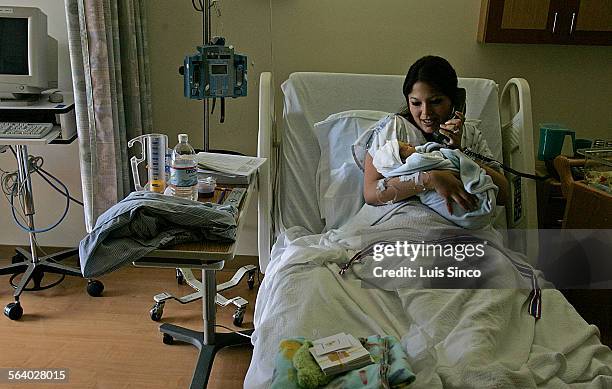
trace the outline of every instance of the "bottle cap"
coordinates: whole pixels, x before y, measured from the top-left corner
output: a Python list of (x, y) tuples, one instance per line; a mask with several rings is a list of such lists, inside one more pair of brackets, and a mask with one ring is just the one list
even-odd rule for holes
[(186, 143), (188, 142), (188, 135), (186, 134), (178, 134), (178, 138), (179, 142), (183, 142)]

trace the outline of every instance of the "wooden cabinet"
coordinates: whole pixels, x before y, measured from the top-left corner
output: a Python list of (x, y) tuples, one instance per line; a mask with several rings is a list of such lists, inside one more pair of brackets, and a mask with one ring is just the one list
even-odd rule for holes
[(612, 45), (612, 0), (482, 0), (478, 37), (478, 41), (482, 43), (540, 43), (563, 44), (600, 45)]
[(591, 44), (612, 45), (612, 1), (608, 0), (574, 0), (575, 4), (571, 15), (575, 18), (575, 25), (569, 37), (570, 43), (579, 44)]

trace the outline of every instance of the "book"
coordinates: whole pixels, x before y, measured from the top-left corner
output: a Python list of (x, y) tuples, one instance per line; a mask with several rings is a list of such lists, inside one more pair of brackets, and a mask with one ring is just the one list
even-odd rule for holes
[(374, 362), (369, 353), (361, 343), (351, 334), (340, 333), (335, 335), (321, 339), (313, 341), (313, 346), (309, 350), (322, 371), (327, 375), (333, 375), (360, 368)]

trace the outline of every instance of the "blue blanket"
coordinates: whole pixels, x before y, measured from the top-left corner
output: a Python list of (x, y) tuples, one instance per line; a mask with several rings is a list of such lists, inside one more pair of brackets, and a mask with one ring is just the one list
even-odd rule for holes
[(210, 203), (205, 203), (144, 191), (134, 192), (102, 214), (98, 219), (94, 228), (79, 244), (79, 253), (82, 273), (86, 278), (96, 277), (111, 271), (145, 256), (156, 249), (183, 243), (211, 240), (230, 242), (235, 241), (237, 208), (231, 205), (221, 205)]
[(473, 229), (484, 228), (492, 222), (494, 217), (498, 188), (486, 171), (460, 151), (442, 147), (438, 143), (430, 142), (416, 148), (417, 152), (408, 157), (404, 163), (391, 169), (380, 172), (386, 177), (393, 177), (434, 170), (449, 170), (458, 172), (466, 192), (475, 196), (478, 202), (476, 210), (466, 211), (456, 203), (453, 204), (453, 212), (449, 213), (446, 204), (446, 200), (433, 190), (424, 192), (419, 194), (420, 201), (448, 220), (464, 228)]

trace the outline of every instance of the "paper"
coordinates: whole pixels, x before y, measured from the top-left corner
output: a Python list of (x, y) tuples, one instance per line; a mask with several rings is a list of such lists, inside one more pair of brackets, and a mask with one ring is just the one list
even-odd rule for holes
[(313, 345), (318, 355), (322, 355), (330, 352), (346, 348), (351, 347), (351, 343), (348, 337), (344, 333), (340, 333), (335, 335), (314, 341), (313, 340)]
[(247, 176), (252, 174), (261, 166), (265, 163), (266, 159), (255, 157), (224, 154), (201, 152), (196, 155), (196, 160), (200, 168), (218, 171), (223, 173)]
[(208, 169), (198, 168), (196, 173), (203, 175), (209, 175), (213, 174), (218, 176), (222, 176), (231, 178), (235, 178), (239, 176), (240, 175), (234, 174), (226, 173), (215, 170)]
[(346, 371), (359, 368), (374, 362), (369, 353), (364, 347), (353, 335), (341, 333), (329, 337), (313, 341), (313, 346), (309, 350), (322, 370), (327, 375), (334, 375)]

